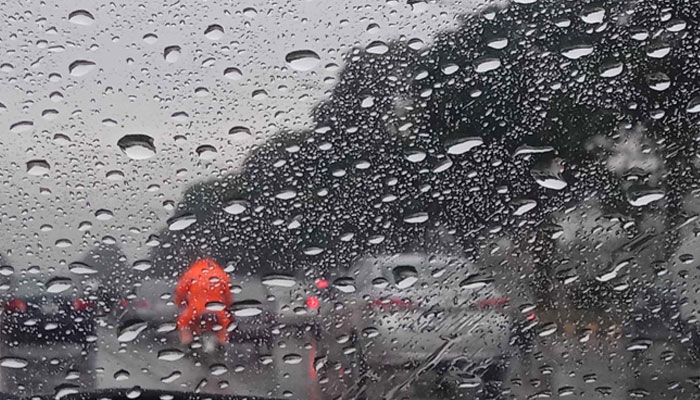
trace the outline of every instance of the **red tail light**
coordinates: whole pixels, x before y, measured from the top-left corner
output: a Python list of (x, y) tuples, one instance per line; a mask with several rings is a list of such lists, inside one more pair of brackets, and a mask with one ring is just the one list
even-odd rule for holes
[(322, 278), (318, 279), (317, 279), (315, 283), (317, 288), (320, 289), (325, 289), (329, 287), (328, 281)]
[(87, 310), (92, 309), (93, 305), (92, 302), (88, 301), (79, 298), (75, 300), (73, 304), (72, 309), (78, 311), (83, 311)]
[(381, 298), (373, 301), (368, 304), (371, 306), (382, 308), (390, 308), (394, 309), (399, 308), (411, 308), (412, 304), (411, 300), (407, 299), (391, 298)]
[(126, 308), (128, 305), (128, 303), (126, 299), (122, 299), (120, 302), (120, 306), (123, 308)]
[(315, 309), (319, 308), (320, 304), (320, 300), (316, 297), (314, 296), (307, 298), (306, 303), (307, 307), (308, 307), (311, 309)]
[(497, 307), (506, 305), (509, 301), (509, 299), (504, 297), (500, 298), (491, 298), (482, 300), (477, 303), (478, 308), (482, 308)]
[(149, 302), (145, 300), (142, 300), (135, 302), (135, 306), (139, 308), (148, 308), (151, 306)]
[(29, 309), (28, 308), (27, 302), (21, 299), (13, 299), (5, 304), (5, 307), (4, 307), (6, 311), (15, 312), (25, 312)]

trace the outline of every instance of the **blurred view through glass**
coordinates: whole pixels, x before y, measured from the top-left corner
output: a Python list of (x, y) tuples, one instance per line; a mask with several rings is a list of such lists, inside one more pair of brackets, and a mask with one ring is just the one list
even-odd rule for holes
[(0, 32), (0, 389), (3, 398), (174, 399), (203, 394), (279, 399), (629, 399), (700, 399), (700, 250), (700, 3), (689, 0), (368, 0), (356, 2), (297, 0), (282, 2), (247, 1), (69, 2), (9, 2), (0, 11), (5, 26)]

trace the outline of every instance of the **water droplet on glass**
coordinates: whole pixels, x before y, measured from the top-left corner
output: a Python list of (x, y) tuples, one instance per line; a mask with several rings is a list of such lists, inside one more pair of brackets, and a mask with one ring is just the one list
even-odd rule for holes
[(513, 215), (518, 216), (523, 215), (533, 209), (537, 206), (537, 201), (530, 199), (519, 199), (521, 200), (516, 200), (512, 202), (516, 209), (513, 211)]
[(624, 68), (624, 64), (618, 61), (614, 61), (603, 64), (600, 68), (600, 77), (610, 78), (615, 77), (619, 75), (623, 72)]
[(562, 55), (569, 59), (575, 60), (589, 55), (593, 53), (594, 47), (589, 44), (579, 44), (571, 46), (562, 49)]
[(508, 39), (506, 38), (493, 38), (488, 41), (487, 42), (487, 46), (493, 49), (500, 50), (505, 48), (508, 44)]
[(497, 69), (501, 66), (501, 62), (499, 58), (495, 57), (485, 56), (477, 59), (473, 62), (474, 69), (478, 73), (483, 73), (491, 71)]
[(631, 341), (631, 343), (625, 348), (629, 351), (637, 351), (639, 352), (647, 350), (651, 347), (653, 343), (651, 340), (642, 338), (638, 338)]
[(420, 224), (426, 222), (429, 218), (429, 216), (427, 212), (419, 212), (408, 215), (404, 218), (404, 222), (411, 224)]
[(294, 198), (297, 196), (297, 192), (293, 189), (287, 189), (282, 191), (281, 191), (276, 194), (275, 195), (276, 198), (282, 200), (289, 200)]
[(148, 44), (153, 44), (157, 42), (158, 38), (157, 34), (149, 33), (143, 36), (143, 41)]
[(671, 86), (671, 80), (669, 76), (661, 72), (651, 73), (651, 74), (647, 75), (646, 80), (648, 85), (652, 90), (659, 91), (663, 91), (667, 89)]
[(58, 248), (66, 248), (72, 246), (72, 242), (68, 239), (62, 238), (64, 239), (59, 239), (55, 241), (55, 246)]
[(84, 263), (80, 262), (74, 262), (69, 265), (69, 271), (77, 275), (87, 275), (96, 274), (98, 271), (95, 269)]
[(2, 367), (16, 369), (20, 369), (25, 367), (29, 364), (27, 360), (23, 358), (7, 356), (0, 358), (0, 366)]
[(106, 173), (106, 178), (109, 180), (114, 181), (118, 181), (122, 180), (126, 177), (125, 176), (123, 172), (118, 170), (111, 170)]
[(234, 200), (232, 201), (231, 201), (224, 207), (224, 211), (229, 214), (234, 215), (243, 214), (241, 213), (245, 212), (248, 207), (248, 203), (246, 201), (240, 200)]
[(185, 354), (181, 351), (177, 349), (165, 349), (159, 351), (157, 357), (159, 360), (168, 361), (173, 362), (171, 361), (176, 361), (184, 357)]
[(224, 31), (223, 27), (217, 24), (212, 24), (207, 27), (204, 32), (205, 37), (210, 40), (214, 41), (218, 40), (222, 38), (224, 34)]
[(532, 4), (536, 2), (538, 0), (513, 0), (514, 3), (521, 4)]
[(214, 364), (210, 366), (210, 373), (215, 376), (223, 375), (224, 374), (228, 371), (227, 367), (223, 364)]
[(51, 168), (49, 164), (46, 160), (40, 159), (42, 160), (31, 160), (26, 163), (26, 168), (27, 174), (34, 176), (42, 176), (50, 172)]
[(311, 50), (297, 50), (291, 52), (286, 55), (285, 60), (290, 66), (292, 68), (299, 71), (307, 71), (312, 69), (319, 63), (320, 59), (319, 55), (315, 52)]
[(11, 124), (9, 129), (11, 133), (20, 133), (25, 132), (33, 128), (34, 125), (32, 121), (20, 121), (15, 123)]
[(169, 63), (173, 63), (177, 62), (180, 56), (181, 52), (181, 47), (176, 45), (172, 45), (174, 46), (169, 46), (165, 47), (164, 52), (164, 60)]
[(131, 320), (126, 322), (119, 328), (118, 333), (117, 340), (120, 342), (130, 342), (134, 340), (138, 337), (140, 333), (146, 329), (148, 325), (147, 322), (140, 320)]
[(85, 75), (92, 71), (95, 68), (96, 64), (95, 62), (87, 60), (77, 60), (72, 62), (69, 66), (69, 73), (71, 76), (80, 77)]
[(424, 41), (418, 38), (413, 38), (408, 41), (408, 47), (413, 50), (419, 50), (425, 47), (425, 45)]
[(446, 75), (451, 75), (458, 71), (459, 69), (459, 65), (452, 63), (447, 63), (449, 64), (445, 64), (441, 67), (441, 71)]
[(177, 231), (186, 229), (197, 221), (196, 217), (192, 214), (185, 214), (180, 216), (174, 217), (167, 221), (169, 231)]
[(487, 278), (479, 274), (473, 274), (468, 276), (463, 280), (459, 284), (460, 288), (470, 290), (480, 289), (489, 285), (493, 282), (493, 279)]
[(699, 113), (700, 111), (700, 95), (699, 95), (690, 100), (686, 107), (686, 112), (691, 113)]
[(483, 139), (479, 137), (464, 137), (466, 138), (461, 138), (451, 141), (446, 144), (446, 149), (448, 154), (456, 155), (460, 155), (465, 153), (474, 148), (483, 144)]
[(132, 269), (143, 272), (148, 270), (152, 268), (152, 264), (149, 260), (141, 259), (143, 260), (138, 260), (133, 263), (132, 265)]
[(646, 51), (646, 55), (651, 58), (657, 58), (655, 59), (663, 58), (670, 53), (671, 47), (666, 43), (662, 42), (658, 42), (652, 44), (647, 47)]
[(366, 49), (367, 53), (380, 55), (386, 53), (389, 49), (385, 42), (379, 41), (374, 41), (367, 45)]
[(427, 156), (425, 152), (421, 150), (410, 150), (405, 153), (405, 158), (409, 161), (415, 163), (421, 162), (426, 159), (426, 155)]
[(88, 26), (94, 24), (94, 16), (89, 12), (85, 10), (75, 10), (70, 13), (68, 18), (71, 23), (84, 26)]
[(224, 77), (231, 80), (240, 80), (243, 76), (243, 74), (241, 70), (235, 67), (229, 67), (224, 70)]
[(252, 18), (256, 16), (257, 15), (257, 11), (255, 8), (251, 7), (247, 7), (243, 9), (243, 14), (245, 17)]
[(415, 284), (418, 280), (418, 273), (417, 269), (413, 266), (409, 265), (401, 265), (393, 268), (392, 272), (396, 286), (400, 289), (405, 289), (410, 287)]
[(627, 199), (631, 205), (637, 207), (641, 207), (664, 198), (666, 194), (661, 190), (655, 189), (651, 189), (632, 187), (627, 193)]
[(105, 209), (99, 209), (95, 212), (95, 216), (97, 220), (104, 221), (111, 220), (114, 216), (113, 212), (109, 210)]
[(336, 279), (333, 283), (333, 287), (340, 291), (344, 293), (353, 293), (356, 291), (355, 280), (349, 277), (342, 277)]
[(246, 300), (244, 301), (236, 302), (233, 307), (234, 311), (234, 315), (238, 317), (252, 317), (258, 315), (262, 313), (262, 305), (259, 301), (255, 300)]
[(303, 359), (301, 355), (295, 353), (291, 353), (283, 356), (283, 360), (285, 362), (283, 363), (295, 365), (293, 364), (299, 364)]
[(262, 284), (266, 286), (277, 287), (283, 287), (287, 288), (292, 287), (297, 283), (294, 278), (286, 275), (272, 274), (273, 275), (268, 275), (262, 278)]
[(603, 22), (606, 12), (604, 8), (598, 7), (592, 7), (584, 10), (580, 17), (582, 21), (588, 24), (598, 24)]
[(136, 160), (142, 160), (150, 158), (156, 154), (156, 150), (153, 137), (143, 134), (128, 134), (121, 137), (117, 143), (120, 149), (130, 158)]
[(205, 160), (210, 160), (216, 157), (217, 150), (214, 146), (210, 145), (201, 145), (197, 147), (196, 152), (200, 159)]
[(48, 281), (46, 285), (46, 291), (49, 293), (59, 293), (69, 289), (72, 287), (72, 280), (69, 278), (60, 277), (56, 277)]

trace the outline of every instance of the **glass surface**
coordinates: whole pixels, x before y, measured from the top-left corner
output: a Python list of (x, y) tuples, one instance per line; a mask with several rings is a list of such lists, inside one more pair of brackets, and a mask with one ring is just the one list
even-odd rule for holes
[(700, 2), (685, 0), (523, 0), (478, 2), (445, 0), (260, 1), (70, 2), (19, 1), (3, 4), (0, 38), (0, 393), (2, 397), (93, 398), (175, 399), (197, 394), (313, 399), (482, 399), (609, 398), (691, 399), (700, 397), (699, 253), (700, 165)]

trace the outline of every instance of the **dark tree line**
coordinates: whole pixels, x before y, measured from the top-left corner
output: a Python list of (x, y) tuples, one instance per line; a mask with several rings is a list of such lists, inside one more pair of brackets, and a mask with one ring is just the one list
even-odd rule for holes
[[(684, 197), (697, 185), (698, 116), (686, 110), (700, 90), (698, 60), (700, 6), (689, 1), (578, 1), (540, 0), (532, 4), (513, 4), (464, 16), (460, 28), (436, 36), (433, 46), (414, 51), (403, 41), (391, 42), (387, 54), (369, 54), (358, 48), (351, 52), (330, 99), (312, 111), (316, 126), (308, 130), (281, 132), (251, 153), (242, 173), (193, 185), (178, 204), (177, 215), (193, 213), (198, 221), (183, 231), (162, 231), (160, 246), (153, 252), (154, 270), (159, 274), (176, 276), (196, 257), (213, 256), (240, 269), (259, 271), (306, 271), (339, 276), (361, 255), (415, 250), (444, 251), (455, 249), (474, 259), (492, 239), (505, 234), (534, 253), (530, 284), (545, 293), (551, 286), (553, 241), (546, 228), (552, 215), (594, 196), (611, 212), (632, 220), (656, 212), (668, 228), (679, 222)], [(663, 177), (657, 186), (665, 191), (665, 199), (640, 208), (631, 206), (619, 179), (604, 162), (612, 150), (595, 143), (596, 136), (614, 141), (639, 125), (656, 145), (656, 152), (664, 161)], [(533, 180), (531, 170), (553, 168), (556, 158), (564, 159), (564, 190), (545, 189)], [(479, 137), (484, 143), (462, 154), (448, 154), (451, 144), (469, 137)], [(649, 87), (661, 72), (670, 78), (670, 88), (662, 92)], [(524, 198), (537, 201), (536, 208), (521, 216), (512, 214)], [(592, 53), (574, 60), (563, 55), (575, 47), (592, 46)], [(521, 146), (552, 147), (552, 152), (514, 155)], [(599, 7), (605, 11), (602, 23), (586, 23), (582, 19)], [(238, 200), (247, 206), (244, 212), (232, 216), (224, 207)], [(671, 232), (665, 236), (667, 256), (673, 253), (676, 240)], [(499, 68), (479, 73), (485, 62), (498, 60)], [(600, 75), (621, 64), (623, 72), (611, 78)], [(427, 213), (427, 222), (414, 224), (407, 221), (421, 213)], [(488, 47), (496, 39), (508, 39), (504, 49)], [(678, 19), (687, 25), (680, 31), (670, 25)], [(671, 52), (660, 58), (652, 57), (668, 46)], [(633, 38), (643, 31), (650, 37), (642, 41)], [(500, 273), (484, 265), (484, 274)], [(666, 12), (672, 14), (671, 20), (661, 19)], [(450, 64), (460, 68), (448, 74)], [(630, 239), (641, 233), (630, 231)]]

